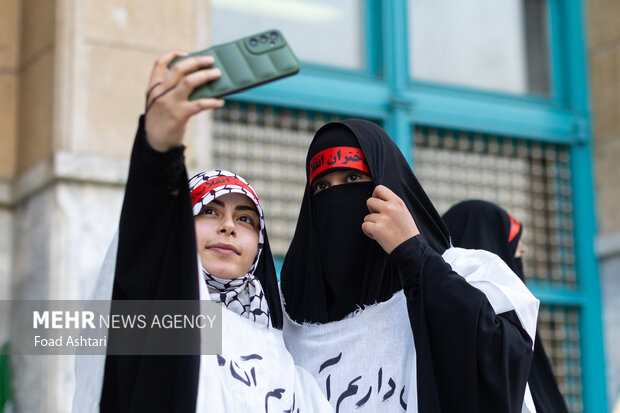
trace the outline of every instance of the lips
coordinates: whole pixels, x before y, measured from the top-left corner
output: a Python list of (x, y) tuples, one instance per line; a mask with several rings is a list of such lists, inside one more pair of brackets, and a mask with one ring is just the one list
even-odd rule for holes
[(211, 250), (220, 254), (227, 255), (232, 255), (234, 254), (239, 255), (239, 252), (233, 245), (224, 243), (218, 243), (207, 247), (207, 249)]

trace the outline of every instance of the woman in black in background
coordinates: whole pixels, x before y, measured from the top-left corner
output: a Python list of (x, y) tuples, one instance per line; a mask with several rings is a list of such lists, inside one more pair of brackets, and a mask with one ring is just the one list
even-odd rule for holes
[[(468, 200), (455, 205), (442, 217), (450, 232), (453, 245), (458, 247), (487, 250), (496, 254), (518, 275), (520, 279), (524, 280), (521, 252), (523, 226), (503, 209), (496, 205), (489, 202), (478, 200)], [(528, 379), (530, 389), (537, 413), (568, 413), (568, 409), (560, 392), (549, 361), (538, 333), (536, 333), (533, 360)]]

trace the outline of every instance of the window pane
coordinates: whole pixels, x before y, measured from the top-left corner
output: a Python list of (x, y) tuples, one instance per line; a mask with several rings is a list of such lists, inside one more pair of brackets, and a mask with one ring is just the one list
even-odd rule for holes
[(363, 13), (363, 0), (212, 0), (211, 17), (212, 43), (216, 44), (229, 41), (255, 33), (274, 28), (281, 30), (299, 59), (309, 62), (354, 69), (364, 68)]
[(568, 146), (548, 143), (533, 142), (509, 137), (417, 126), (414, 133), (416, 174), (440, 213), (444, 214), (451, 205), (467, 199), (481, 199), (496, 203), (504, 208), (523, 224), (523, 260), (526, 280), (535, 281), (542, 285), (569, 290), (577, 288), (572, 213), (572, 195), (570, 165), (570, 151)]
[[(563, 290), (575, 290), (578, 285), (575, 271), (570, 164), (570, 147), (563, 145), (528, 141), (514, 137), (488, 135), (466, 131), (442, 129), (420, 125), (415, 127), (411, 139), (414, 149), (416, 175), (440, 213), (445, 213), (450, 206), (467, 199), (481, 199), (499, 204), (523, 224), (523, 262), (526, 281)], [(541, 305), (538, 318), (538, 332), (551, 362), (561, 391), (571, 412), (583, 412), (580, 358), (581, 354), (579, 331), (579, 308), (545, 303)]]
[(215, 161), (214, 168), (228, 169), (241, 175), (248, 180), (257, 192), (264, 209), (270, 244), (273, 254), (281, 257), (285, 255), (293, 235), (306, 182), (305, 161), (307, 150), (315, 131), (326, 123), (340, 119), (338, 115), (269, 106), (229, 102), (224, 108), (214, 111), (213, 136), (213, 157)]
[(547, 27), (546, 0), (472, 0), (464, 1), (442, 0), (409, 0), (410, 55), (410, 75), (417, 80), (445, 83), (482, 89), (524, 94), (550, 95), (549, 57)]

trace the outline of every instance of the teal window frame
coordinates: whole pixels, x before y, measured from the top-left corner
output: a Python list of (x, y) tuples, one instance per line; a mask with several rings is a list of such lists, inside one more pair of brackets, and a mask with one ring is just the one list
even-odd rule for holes
[[(543, 303), (578, 307), (580, 313), (580, 333), (583, 412), (607, 412), (607, 404), (603, 336), (598, 266), (593, 244), (596, 233), (595, 200), (592, 170), (592, 133), (585, 42), (585, 23), (583, 5), (580, 0), (548, 0), (549, 49), (552, 92), (549, 98), (515, 95), (413, 81), (409, 77), (408, 59), (407, 0), (364, 0), (366, 67), (359, 71), (302, 63), (300, 75), (237, 95), (233, 99), (247, 102), (328, 112), (380, 120), (413, 166), (411, 132), (416, 125), (432, 125), (436, 127), (512, 136), (570, 146), (577, 285), (577, 289), (556, 288), (530, 283), (529, 288)], [(276, 257), (277, 268), (281, 268), (282, 257)]]

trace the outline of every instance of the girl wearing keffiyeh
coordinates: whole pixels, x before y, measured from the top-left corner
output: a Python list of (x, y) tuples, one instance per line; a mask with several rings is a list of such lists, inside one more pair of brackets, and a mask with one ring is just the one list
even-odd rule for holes
[[(304, 370), (296, 367), (282, 340), (282, 313), (276, 276), (266, 231), (262, 208), (255, 192), (243, 178), (228, 171), (216, 170), (201, 173), (188, 180), (184, 159), (182, 142), (187, 121), (198, 112), (223, 106), (222, 99), (203, 99), (188, 101), (189, 93), (199, 84), (219, 78), (219, 71), (211, 68), (213, 57), (191, 57), (169, 68), (170, 61), (181, 54), (170, 51), (155, 63), (147, 94), (145, 115), (141, 117), (133, 148), (116, 245), (111, 247), (105, 260), (94, 299), (134, 300), (212, 300), (221, 303), (222, 345), (220, 354), (163, 355), (154, 356), (141, 354), (97, 356), (76, 361), (76, 390), (73, 412), (255, 412), (278, 411), (328, 412), (332, 409), (312, 377)], [(201, 334), (192, 331), (181, 338), (196, 348), (200, 347)]]
[(242, 316), (260, 324), (271, 325), (269, 306), (260, 282), (255, 275), (261, 255), (265, 250), (263, 261), (271, 259), (271, 252), (265, 246), (266, 234), (263, 210), (254, 191), (243, 178), (230, 172), (222, 170), (214, 170), (197, 174), (189, 182), (192, 199), (192, 207), (195, 223), (197, 242), (197, 250), (201, 260), (201, 271), (207, 285), (211, 299), (222, 304), (226, 308)]

